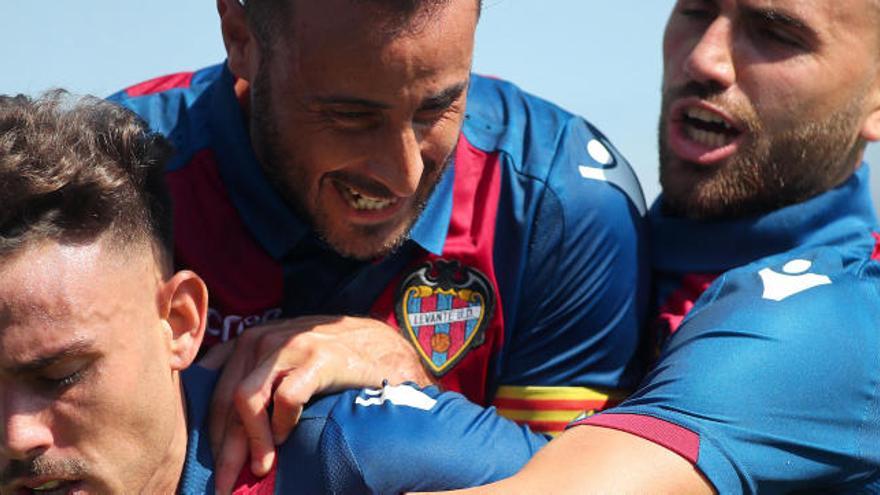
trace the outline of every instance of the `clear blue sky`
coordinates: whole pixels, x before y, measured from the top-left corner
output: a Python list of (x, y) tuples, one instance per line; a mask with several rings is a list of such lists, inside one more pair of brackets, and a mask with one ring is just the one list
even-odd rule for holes
[[(656, 195), (656, 124), (659, 107), (662, 27), (674, 0), (484, 0), (485, 10), (478, 33), (475, 70), (514, 81), (528, 90), (585, 116), (607, 134), (635, 167), (649, 199)], [(0, 47), (0, 93), (37, 93), (51, 87), (64, 87), (73, 91), (104, 96), (124, 86), (165, 73), (188, 70), (218, 62), (224, 58), (214, 0), (152, 0), (148, 2), (117, 0), (91, 0), (84, 2), (49, 0), (0, 1), (0, 17), (5, 41)], [(880, 166), (880, 147), (869, 148), (868, 160)], [(875, 191), (880, 192), (880, 171), (874, 174)]]

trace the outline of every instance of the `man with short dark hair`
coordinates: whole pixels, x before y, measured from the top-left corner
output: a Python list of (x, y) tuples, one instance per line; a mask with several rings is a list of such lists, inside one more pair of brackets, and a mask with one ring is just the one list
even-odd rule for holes
[[(212, 293), (208, 345), (241, 336), (218, 387), (220, 407), (235, 401), (240, 422), (219, 407), (214, 416), (214, 436), (226, 436), (220, 460), (224, 477), (236, 473), (248, 440), (257, 474), (271, 466), (273, 446), (292, 429), (302, 405), (321, 392), (407, 380), (425, 384), (433, 381), (545, 432), (559, 431), (580, 409), (598, 410), (620, 399), (641, 375), (636, 356), (645, 270), (638, 238), (644, 209), (639, 188), (628, 165), (599, 132), (583, 120), (504, 82), (470, 74), (478, 0), (268, 2), (217, 0), (228, 62), (196, 72), (165, 77), (131, 87), (111, 98), (135, 110), (173, 141), (178, 153), (165, 174), (175, 200), (176, 260), (204, 276)], [(271, 429), (267, 406), (272, 401)]]
[(519, 475), (478, 493), (776, 493), (880, 493), (880, 232), (868, 189), (867, 165), (860, 163), (866, 142), (880, 140), (880, 34), (876, 1), (728, 0), (678, 0), (665, 31), (663, 103), (660, 125), (660, 168), (663, 193), (650, 214), (654, 265), (657, 275), (660, 324), (668, 339), (657, 364), (638, 391), (620, 406), (580, 421), (541, 451)]
[[(134, 114), (94, 97), (76, 100), (58, 91), (40, 99), (0, 97), (0, 307), (0, 493), (200, 494), (213, 492), (213, 459), (205, 429), (209, 400), (217, 375), (200, 365), (184, 371), (197, 355), (207, 323), (207, 292), (203, 281), (192, 271), (172, 271), (170, 206), (161, 176), (169, 149), (162, 136), (152, 134)], [(247, 472), (235, 484), (236, 493), (386, 493), (471, 486), (513, 474), (547, 439), (466, 401), (460, 394), (405, 385), (350, 391), (317, 399), (305, 409), (296, 432), (280, 447), (276, 469), (259, 481)], [(467, 455), (437, 456), (453, 450)], [(213, 364), (216, 356), (208, 355), (203, 364)]]

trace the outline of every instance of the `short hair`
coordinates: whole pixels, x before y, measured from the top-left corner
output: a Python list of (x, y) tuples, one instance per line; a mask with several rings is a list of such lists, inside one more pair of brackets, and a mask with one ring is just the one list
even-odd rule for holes
[(142, 120), (126, 109), (94, 97), (74, 97), (62, 90), (55, 90), (35, 99), (25, 96), (0, 96), (0, 236), (0, 257), (10, 254), (34, 242), (52, 240), (65, 244), (84, 244), (96, 241), (108, 232), (113, 247), (127, 249), (132, 243), (145, 242), (150, 244), (164, 270), (170, 269), (171, 260), (172, 225), (170, 200), (163, 181), (164, 166), (171, 154), (171, 146), (163, 137), (150, 131)]
[[(271, 51), (276, 36), (283, 27), (282, 21), (290, 19), (294, 9), (293, 0), (239, 0), (245, 9), (248, 24), (254, 33), (259, 44), (264, 50)], [(372, 3), (395, 15), (394, 21), (409, 21), (416, 13), (425, 13), (429, 15), (437, 8), (448, 4), (450, 0), (351, 0), (362, 2)], [(478, 16), (482, 9), (482, 0), (475, 0)]]

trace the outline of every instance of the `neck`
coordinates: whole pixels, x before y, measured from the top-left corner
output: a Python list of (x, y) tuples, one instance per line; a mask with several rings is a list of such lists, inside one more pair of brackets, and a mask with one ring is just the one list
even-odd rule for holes
[(176, 408), (176, 414), (177, 418), (174, 433), (165, 455), (161, 461), (157, 470), (145, 485), (141, 493), (156, 493), (171, 494), (176, 493), (183, 471), (187, 453), (188, 437), (186, 406), (182, 384), (178, 384), (179, 392), (179, 398)]

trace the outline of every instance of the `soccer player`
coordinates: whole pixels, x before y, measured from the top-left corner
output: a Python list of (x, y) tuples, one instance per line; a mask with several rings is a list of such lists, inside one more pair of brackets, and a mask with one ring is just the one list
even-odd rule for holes
[[(210, 395), (217, 374), (199, 366), (184, 371), (197, 355), (208, 322), (207, 287), (193, 271), (172, 271), (170, 206), (163, 182), (163, 166), (170, 149), (132, 113), (99, 99), (74, 100), (58, 92), (41, 99), (0, 97), (0, 306), (0, 492), (4, 494), (128, 494), (213, 493), (213, 460), (205, 429)], [(402, 385), (325, 396), (307, 407), (294, 434), (279, 449), (276, 470), (257, 481), (247, 470), (234, 485), (236, 493), (385, 493), (470, 486), (513, 474), (547, 439), (467, 401), (460, 394)]]
[(660, 320), (669, 336), (658, 363), (638, 391), (619, 407), (581, 421), (541, 451), (519, 475), (478, 493), (593, 493), (880, 493), (880, 236), (868, 189), (868, 166), (861, 161), (866, 142), (880, 140), (880, 7), (875, 0), (678, 0), (665, 31), (663, 102), (660, 125), (660, 169), (663, 194), (651, 211), (654, 266), (659, 278)]
[[(225, 437), (220, 464), (245, 462), (243, 427), (224, 410), (233, 397), (250, 441), (256, 473), (264, 474), (272, 462), (273, 446), (293, 428), (299, 407), (319, 392), (408, 380), (424, 385), (434, 381), (545, 432), (560, 431), (581, 409), (599, 409), (619, 399), (642, 375), (636, 357), (645, 269), (639, 238), (644, 208), (637, 182), (626, 162), (591, 124), (505, 82), (470, 74), (475, 29), (480, 11), (479, 0), (256, 1), (217, 0), (228, 60), (216, 66), (136, 84), (111, 98), (136, 111), (173, 142), (178, 153), (165, 174), (174, 200), (176, 262), (203, 275), (211, 292), (207, 346), (242, 335), (219, 384), (213, 434)], [(274, 393), (272, 428), (266, 411)]]

